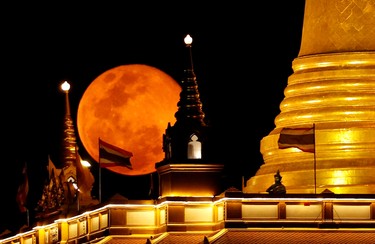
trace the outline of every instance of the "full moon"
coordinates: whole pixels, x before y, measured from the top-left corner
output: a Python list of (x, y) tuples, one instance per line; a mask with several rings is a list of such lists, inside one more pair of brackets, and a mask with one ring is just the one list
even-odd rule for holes
[(80, 140), (91, 157), (99, 163), (99, 138), (117, 147), (134, 153), (130, 160), (133, 170), (121, 165), (107, 168), (114, 172), (125, 175), (142, 175), (155, 172), (155, 163), (161, 161), (164, 157), (162, 146), (162, 137), (169, 122), (173, 125), (176, 120), (174, 115), (177, 110), (177, 104), (181, 90), (180, 85), (170, 76), (157, 68), (141, 64), (132, 64), (115, 67), (99, 75), (86, 89), (79, 103), (77, 114), (77, 127)]

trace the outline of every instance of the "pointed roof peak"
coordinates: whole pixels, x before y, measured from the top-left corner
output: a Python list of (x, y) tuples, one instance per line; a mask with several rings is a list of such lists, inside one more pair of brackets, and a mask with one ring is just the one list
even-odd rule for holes
[(190, 67), (188, 67), (188, 70), (191, 70), (194, 74), (194, 68), (192, 54), (192, 44), (193, 40), (191, 36), (189, 35), (191, 34), (187, 34), (184, 39), (185, 44), (189, 51)]
[(180, 99), (177, 105), (179, 110), (175, 114), (177, 121), (175, 122), (184, 122), (188, 121), (193, 122), (193, 121), (197, 122), (202, 125), (206, 125), (203, 120), (205, 116), (204, 112), (202, 110), (202, 104), (200, 100), (200, 95), (198, 89), (198, 85), (196, 80), (196, 76), (194, 72), (194, 69), (192, 55), (192, 41), (193, 41), (192, 37), (188, 34), (184, 39), (184, 41), (189, 52), (188, 54), (189, 60), (188, 66), (184, 71), (184, 78), (182, 81), (182, 90), (180, 94)]

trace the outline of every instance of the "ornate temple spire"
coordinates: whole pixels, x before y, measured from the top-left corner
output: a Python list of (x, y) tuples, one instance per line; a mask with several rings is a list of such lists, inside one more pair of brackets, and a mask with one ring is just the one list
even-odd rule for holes
[(72, 119), (70, 109), (69, 95), (70, 85), (66, 80), (61, 86), (61, 89), (64, 91), (65, 95), (65, 115), (64, 119), (63, 138), (63, 162), (64, 166), (67, 166), (73, 164), (74, 166), (77, 160), (77, 154), (76, 150), (77, 150), (76, 138), (73, 120)]
[[(62, 149), (62, 168), (57, 168), (51, 160), (50, 157), (48, 163), (49, 179), (45, 183), (42, 196), (38, 203), (36, 210), (38, 219), (42, 219), (61, 214), (65, 216), (79, 212), (81, 206), (85, 207), (91, 204), (98, 203), (97, 200), (92, 199), (91, 194), (92, 186), (94, 182), (94, 178), (89, 169), (89, 165), (82, 165), (82, 161), (78, 151), (78, 147), (76, 141), (76, 135), (73, 121), (71, 115), (69, 97), (70, 84), (66, 81), (61, 84), (61, 89), (65, 94), (65, 111), (63, 128)], [(73, 209), (72, 205), (76, 205)]]
[[(180, 93), (180, 99), (177, 104), (178, 109), (175, 115), (176, 121), (174, 125), (169, 124), (165, 134), (163, 136), (163, 149), (165, 153), (165, 158), (162, 163), (174, 161), (186, 162), (186, 160), (195, 159), (208, 160), (209, 156), (209, 147), (210, 143), (208, 143), (209, 126), (204, 122), (205, 115), (202, 109), (202, 103), (200, 99), (200, 94), (198, 90), (198, 86), (196, 76), (194, 71), (191, 47), (192, 39), (190, 35), (187, 35), (184, 39), (188, 53), (188, 61), (184, 70), (184, 76), (182, 82), (182, 89)], [(187, 148), (189, 147), (189, 143), (198, 143), (203, 146), (199, 149), (199, 155), (192, 156)]]
[[(189, 60), (187, 67), (184, 71), (185, 75), (182, 81), (182, 90), (180, 93), (180, 99), (177, 104), (178, 110), (175, 114), (176, 121), (174, 125), (168, 123), (167, 128), (163, 137), (163, 150), (166, 157), (160, 162), (156, 162), (155, 167), (159, 176), (159, 197), (164, 197), (171, 196), (175, 197), (198, 196), (213, 196), (217, 195), (223, 191), (221, 182), (224, 165), (215, 163), (212, 156), (213, 150), (210, 127), (204, 121), (205, 115), (202, 110), (202, 104), (194, 71), (191, 50), (192, 38), (188, 34), (184, 39), (189, 55)], [(193, 179), (195, 185), (200, 187), (190, 187)]]
[(66, 81), (60, 86), (65, 93), (65, 107), (66, 111), (64, 120), (63, 143), (63, 156), (64, 174), (68, 183), (68, 185), (73, 184), (75, 189), (70, 191), (76, 194), (77, 202), (77, 208), (79, 212), (80, 206), (89, 205), (97, 201), (91, 198), (91, 190), (94, 182), (94, 178), (89, 168), (89, 164), (84, 166), (82, 164), (82, 160), (78, 152), (78, 148), (74, 124), (72, 119), (70, 109), (69, 94), (70, 84)]
[(204, 119), (205, 115), (202, 109), (202, 104), (200, 100), (200, 96), (197, 83), (196, 76), (194, 72), (192, 53), (192, 39), (190, 35), (187, 35), (184, 40), (186, 45), (186, 47), (189, 52), (188, 56), (189, 60), (187, 67), (184, 71), (184, 78), (182, 81), (182, 90), (180, 94), (180, 99), (177, 104), (178, 110), (175, 114), (176, 124), (197, 123), (195, 124), (205, 125)]
[[(61, 214), (69, 214), (70, 205), (75, 204), (78, 192), (77, 177), (77, 169), (76, 165), (77, 155), (77, 151), (75, 131), (73, 121), (71, 117), (69, 97), (70, 84), (66, 81), (61, 84), (61, 89), (65, 94), (65, 111), (63, 128), (62, 149), (61, 161), (63, 167), (58, 169), (53, 163), (50, 158), (48, 163), (49, 179), (45, 183), (42, 195), (38, 202), (38, 205), (36, 209), (36, 218), (41, 220), (52, 216), (56, 217)], [(77, 205), (77, 210), (79, 210), (79, 205)]]

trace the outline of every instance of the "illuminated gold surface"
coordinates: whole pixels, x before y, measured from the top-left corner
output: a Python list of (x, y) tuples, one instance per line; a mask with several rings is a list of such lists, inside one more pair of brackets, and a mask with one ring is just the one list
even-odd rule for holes
[[(302, 43), (299, 55), (292, 63), (293, 73), (288, 79), (288, 84), (284, 92), (285, 97), (280, 105), (280, 112), (275, 119), (275, 128), (260, 141), (260, 148), (264, 162), (254, 176), (247, 181), (242, 191), (249, 193), (264, 192), (275, 181), (273, 176), (279, 169), (288, 193), (320, 193), (327, 188), (335, 193), (375, 193), (375, 41), (375, 1), (358, 1), (306, 0)], [(295, 148), (279, 149), (277, 143), (282, 127), (309, 125), (315, 124), (315, 137), (316, 153), (303, 152)]]
[(366, 51), (375, 50), (375, 43), (374, 39), (375, 33), (375, 5), (374, 0), (347, 0), (343, 1), (337, 0), (305, 0), (305, 10), (301, 46), (299, 56), (311, 55), (319, 53), (347, 52), (356, 51)]
[(177, 164), (167, 164), (156, 168), (159, 175), (159, 180), (160, 184), (159, 189), (159, 195), (162, 197), (211, 197), (220, 194), (222, 189), (217, 182), (220, 182), (222, 170), (224, 166), (220, 164), (201, 164), (197, 163), (191, 164), (186, 164), (181, 163)]

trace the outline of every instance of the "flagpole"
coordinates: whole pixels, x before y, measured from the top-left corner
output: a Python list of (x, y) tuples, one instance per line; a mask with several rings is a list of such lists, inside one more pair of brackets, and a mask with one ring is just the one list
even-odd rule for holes
[(27, 220), (26, 218), (27, 222), (27, 227), (30, 227), (30, 222), (29, 209), (27, 209), (26, 212), (26, 216)]
[(103, 202), (102, 201), (101, 191), (101, 187), (102, 183), (101, 184), (102, 179), (100, 178), (102, 178), (101, 173), (101, 162), (100, 158), (101, 160), (100, 149), (100, 138), (99, 138), (98, 144), (99, 154), (98, 152), (99, 156), (99, 160), (98, 158), (99, 164), (99, 203)]
[(314, 194), (316, 194), (316, 150), (315, 135), (315, 123), (313, 123), (313, 127), (314, 143)]
[(99, 160), (99, 203), (101, 203), (101, 198), (102, 200), (101, 193), (101, 173), (100, 158)]
[(82, 182), (79, 182), (79, 176), (80, 178), (79, 171), (79, 167), (81, 167), (80, 156), (79, 158), (78, 147), (76, 143), (75, 148), (75, 154), (76, 160), (75, 158), (76, 170), (76, 181), (77, 187), (76, 191), (77, 197), (77, 213), (80, 213), (80, 185), (78, 185)]

